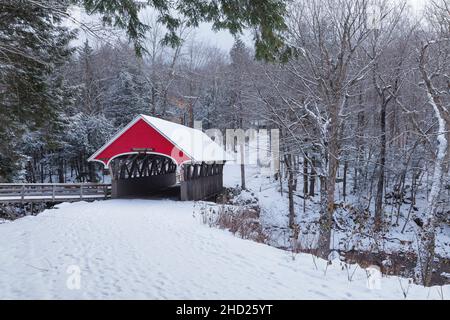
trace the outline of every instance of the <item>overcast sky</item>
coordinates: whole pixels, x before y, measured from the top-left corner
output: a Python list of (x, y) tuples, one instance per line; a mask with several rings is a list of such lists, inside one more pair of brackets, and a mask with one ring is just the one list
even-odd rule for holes
[[(228, 31), (224, 31), (214, 32), (211, 28), (211, 24), (203, 23), (195, 30), (195, 38), (198, 40), (220, 48), (224, 50), (229, 51), (233, 45), (234, 39), (232, 35)], [(83, 13), (78, 9), (72, 10), (72, 15), (77, 21), (88, 22), (95, 20)], [(411, 6), (414, 11), (419, 12), (423, 9), (424, 5), (426, 4), (427, 0), (406, 0)], [(250, 32), (246, 32), (240, 37), (250, 46), (253, 42), (252, 36)], [(80, 32), (78, 41), (76, 41), (76, 45), (81, 44), (87, 36), (84, 32)], [(96, 42), (93, 36), (88, 36), (91, 42)], [(151, 10), (147, 10), (140, 15), (146, 15), (149, 11), (151, 14)]]

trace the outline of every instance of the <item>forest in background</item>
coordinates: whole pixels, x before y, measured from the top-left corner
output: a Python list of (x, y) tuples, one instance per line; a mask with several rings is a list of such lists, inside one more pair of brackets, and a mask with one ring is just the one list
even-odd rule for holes
[[(426, 285), (433, 270), (436, 228), (441, 223), (449, 224), (450, 100), (450, 5), (448, 0), (430, 0), (422, 16), (413, 14), (405, 2), (383, 0), (287, 1), (282, 31), (283, 49), (278, 45), (274, 57), (264, 55), (260, 47), (248, 48), (238, 37), (231, 51), (227, 52), (195, 39), (194, 25), (187, 20), (168, 28), (156, 17), (147, 17), (149, 29), (141, 30), (144, 37), (136, 51), (136, 42), (120, 41), (91, 43), (86, 41), (80, 48), (70, 45), (78, 33), (62, 24), (66, 16), (59, 16), (46, 6), (34, 6), (25, 1), (11, 9), (6, 1), (1, 0), (0, 59), (0, 182), (24, 181), (37, 182), (98, 181), (101, 176), (100, 167), (85, 161), (114, 132), (141, 112), (190, 125), (201, 120), (204, 128), (250, 128), (256, 126), (280, 129), (282, 169), (276, 178), (285, 181), (288, 189), (289, 227), (296, 229), (294, 193), (307, 198), (318, 194), (320, 198), (320, 236), (317, 254), (328, 257), (336, 207), (336, 184), (343, 183), (342, 195), (353, 195), (351, 205), (362, 214), (368, 211), (373, 218), (373, 228), (379, 231), (390, 227), (386, 219), (385, 205), (390, 202), (411, 204), (412, 211), (419, 192), (425, 193), (427, 201), (418, 224), (418, 253), (419, 277)], [(66, 12), (71, 2), (57, 1)], [(173, 31), (172, 38), (167, 38), (167, 30)], [(302, 186), (296, 183), (301, 175)]]

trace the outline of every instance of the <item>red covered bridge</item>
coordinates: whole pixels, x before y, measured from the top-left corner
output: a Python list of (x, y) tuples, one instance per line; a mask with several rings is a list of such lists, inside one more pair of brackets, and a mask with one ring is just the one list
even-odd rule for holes
[(157, 118), (144, 115), (139, 115), (89, 158), (89, 161), (96, 161), (102, 163), (104, 167), (110, 169), (112, 177), (112, 197), (148, 196), (158, 190), (166, 188), (180, 183), (180, 200), (200, 200), (211, 196), (220, 192), (223, 187), (223, 178), (222, 174), (224, 162), (229, 159), (224, 149), (211, 139), (202, 131)]

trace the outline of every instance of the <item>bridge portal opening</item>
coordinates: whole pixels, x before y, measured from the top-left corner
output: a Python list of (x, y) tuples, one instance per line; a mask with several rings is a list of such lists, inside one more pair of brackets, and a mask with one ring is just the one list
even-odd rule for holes
[(170, 195), (173, 196), (173, 189), (177, 183), (177, 164), (170, 158), (165, 156), (145, 153), (143, 154), (138, 153), (119, 156), (111, 160), (110, 165), (112, 184), (112, 198), (137, 197), (149, 197), (165, 190), (170, 190)]

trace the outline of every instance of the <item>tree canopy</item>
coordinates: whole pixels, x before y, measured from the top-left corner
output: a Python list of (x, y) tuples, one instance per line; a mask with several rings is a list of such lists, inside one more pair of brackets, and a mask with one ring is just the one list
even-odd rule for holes
[(133, 41), (137, 55), (141, 54), (144, 49), (142, 43), (145, 37), (145, 33), (150, 27), (139, 19), (139, 12), (146, 7), (151, 7), (155, 9), (158, 15), (158, 22), (165, 26), (168, 31), (163, 40), (165, 44), (176, 46), (181, 40), (176, 31), (183, 21), (189, 27), (196, 27), (202, 22), (212, 23), (212, 29), (217, 30), (228, 29), (232, 35), (237, 35), (247, 28), (254, 30), (256, 57), (261, 59), (272, 60), (281, 52), (283, 45), (282, 31), (286, 28), (283, 17), (286, 9), (285, 5), (286, 1), (278, 0), (178, 0), (174, 1), (156, 0), (139, 1), (121, 0), (72, 0), (77, 4), (84, 6), (89, 14), (98, 13), (102, 15), (103, 23), (124, 29), (129, 37)]

